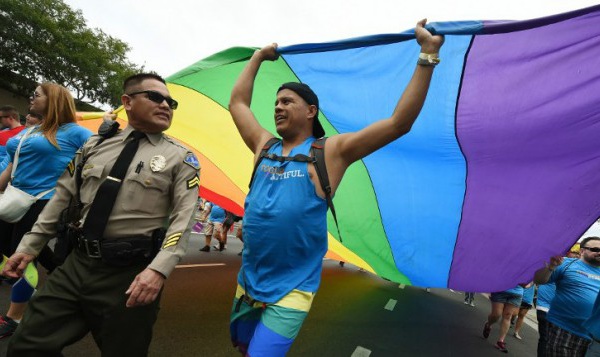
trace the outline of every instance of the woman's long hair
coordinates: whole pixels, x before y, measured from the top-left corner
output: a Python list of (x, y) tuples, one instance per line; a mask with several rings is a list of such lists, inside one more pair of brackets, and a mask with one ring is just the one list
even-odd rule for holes
[(56, 139), (56, 134), (61, 124), (76, 122), (76, 112), (74, 100), (69, 91), (64, 87), (54, 83), (46, 82), (39, 85), (47, 97), (47, 106), (45, 111), (43, 114), (44, 119), (40, 127), (40, 129), (44, 136), (56, 147), (60, 150), (59, 146)]

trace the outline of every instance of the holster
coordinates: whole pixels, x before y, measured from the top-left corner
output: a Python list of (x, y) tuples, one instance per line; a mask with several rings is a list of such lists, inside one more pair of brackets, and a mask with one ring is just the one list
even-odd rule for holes
[(55, 260), (58, 265), (62, 264), (73, 249), (73, 240), (76, 235), (80, 234), (81, 229), (78, 226), (78, 219), (76, 219), (78, 210), (75, 206), (71, 205), (62, 211), (58, 222), (57, 223), (57, 231), (56, 235), (57, 239), (54, 249)]

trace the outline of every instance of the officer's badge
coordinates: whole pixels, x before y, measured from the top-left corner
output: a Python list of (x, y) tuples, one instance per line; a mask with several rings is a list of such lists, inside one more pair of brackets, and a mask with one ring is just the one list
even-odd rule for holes
[(153, 157), (152, 158), (150, 162), (150, 167), (153, 172), (157, 172), (160, 171), (166, 167), (166, 158), (161, 155), (157, 155)]
[(184, 162), (196, 170), (198, 170), (200, 169), (200, 165), (198, 160), (194, 154), (190, 152), (188, 152), (184, 160)]

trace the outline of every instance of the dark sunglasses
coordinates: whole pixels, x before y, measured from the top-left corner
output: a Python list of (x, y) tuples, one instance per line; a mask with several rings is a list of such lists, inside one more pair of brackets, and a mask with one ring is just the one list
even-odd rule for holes
[(161, 93), (151, 90), (143, 90), (145, 91), (140, 91), (127, 94), (129, 96), (133, 96), (139, 94), (143, 94), (141, 93), (147, 94), (148, 99), (158, 104), (160, 104), (164, 101), (166, 101), (169, 107), (174, 110), (178, 108), (178, 102), (172, 98), (163, 96)]
[(592, 252), (596, 253), (600, 252), (600, 247), (594, 247), (590, 248), (586, 247), (580, 247), (580, 249), (586, 249)]

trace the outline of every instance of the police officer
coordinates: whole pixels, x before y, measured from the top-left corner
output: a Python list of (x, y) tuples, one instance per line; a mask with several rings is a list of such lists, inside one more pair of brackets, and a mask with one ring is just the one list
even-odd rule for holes
[[(165, 281), (185, 252), (198, 195), (199, 162), (190, 151), (162, 133), (170, 127), (176, 103), (170, 96), (163, 78), (153, 74), (138, 74), (125, 79), (122, 102), (128, 116), (128, 127), (111, 137), (92, 136), (57, 183), (56, 192), (30, 232), (23, 239), (16, 252), (8, 261), (3, 273), (11, 277), (21, 276), (27, 263), (31, 262), (49, 240), (56, 235), (56, 225), (63, 210), (68, 207), (72, 199), (81, 202), (79, 229), (73, 227), (74, 248), (62, 266), (55, 270), (31, 301), (28, 309), (9, 345), (8, 356), (59, 356), (62, 349), (91, 332), (103, 356), (146, 356), (151, 339), (152, 327), (157, 317), (160, 295)], [(122, 179), (113, 172), (126, 151), (131, 151)], [(114, 199), (105, 200), (113, 192), (107, 187), (119, 186)], [(97, 222), (105, 214), (106, 222)]]

